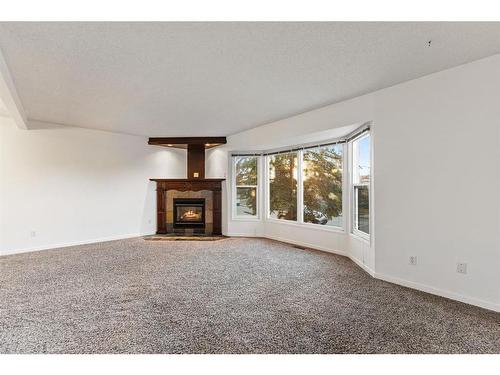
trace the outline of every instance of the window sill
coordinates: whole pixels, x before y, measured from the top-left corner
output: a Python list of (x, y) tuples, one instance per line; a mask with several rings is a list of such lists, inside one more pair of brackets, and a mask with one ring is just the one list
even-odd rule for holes
[(351, 232), (350, 235), (353, 238), (365, 243), (365, 244), (370, 245), (371, 245), (370, 237), (371, 236), (363, 233), (364, 232), (354, 231), (356, 232)]
[(232, 217), (231, 219), (232, 221), (241, 222), (260, 222), (261, 220), (261, 218), (259, 217)]
[(315, 230), (335, 233), (344, 234), (347, 232), (343, 229), (345, 228), (337, 227), (331, 227), (323, 226), (318, 224), (302, 223), (295, 222), (287, 220), (282, 220), (270, 218), (266, 218), (265, 221), (268, 222), (278, 224), (282, 224), (300, 228)]

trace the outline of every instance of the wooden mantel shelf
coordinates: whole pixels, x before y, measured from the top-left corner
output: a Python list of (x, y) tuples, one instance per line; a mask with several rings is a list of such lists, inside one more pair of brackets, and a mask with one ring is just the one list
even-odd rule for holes
[(225, 181), (225, 179), (150, 179), (151, 181), (155, 181), (157, 185), (157, 189), (169, 190), (188, 191), (210, 190), (215, 191), (221, 190), (222, 186), (222, 181)]
[(193, 182), (197, 183), (208, 182), (218, 182), (225, 181), (225, 178), (215, 178), (195, 179), (171, 179), (155, 178), (151, 178), (150, 181), (163, 182)]

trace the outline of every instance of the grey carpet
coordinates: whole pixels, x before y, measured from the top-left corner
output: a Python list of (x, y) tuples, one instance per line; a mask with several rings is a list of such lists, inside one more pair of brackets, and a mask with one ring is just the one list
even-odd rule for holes
[(211, 242), (167, 242), (133, 239), (0, 257), (0, 352), (7, 353), (500, 353), (500, 314), (373, 279), (346, 258), (316, 251), (298, 249), (282, 243), (261, 239), (228, 239)]

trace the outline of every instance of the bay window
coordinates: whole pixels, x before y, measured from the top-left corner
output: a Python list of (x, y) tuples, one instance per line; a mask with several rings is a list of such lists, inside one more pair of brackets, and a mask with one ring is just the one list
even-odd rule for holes
[[(353, 234), (366, 239), (370, 234), (370, 207), (371, 153), (369, 126), (366, 124), (349, 135), (317, 146), (311, 145), (299, 146), (281, 151), (262, 152), (257, 155), (233, 155), (233, 217), (243, 219), (258, 218), (259, 202), (259, 191), (265, 195), (262, 208), (265, 212), (264, 219), (281, 221), (295, 225), (306, 226), (310, 228), (338, 231), (345, 231), (349, 222)], [(259, 181), (259, 166), (261, 155), (266, 162), (263, 166), (262, 181)], [(265, 179), (267, 186), (259, 186)]]

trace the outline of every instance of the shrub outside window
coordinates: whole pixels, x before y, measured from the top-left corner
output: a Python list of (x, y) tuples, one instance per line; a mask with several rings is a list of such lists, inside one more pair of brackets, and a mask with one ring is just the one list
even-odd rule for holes
[(303, 170), (302, 178), (303, 182), (303, 222), (338, 227), (343, 227), (343, 217), (342, 213), (343, 205), (342, 193), (343, 173), (343, 148), (341, 144), (335, 144), (304, 150), (302, 166)]
[(269, 202), (269, 217), (275, 219), (297, 221), (297, 203), (298, 171), (298, 152), (289, 152), (268, 156)]

